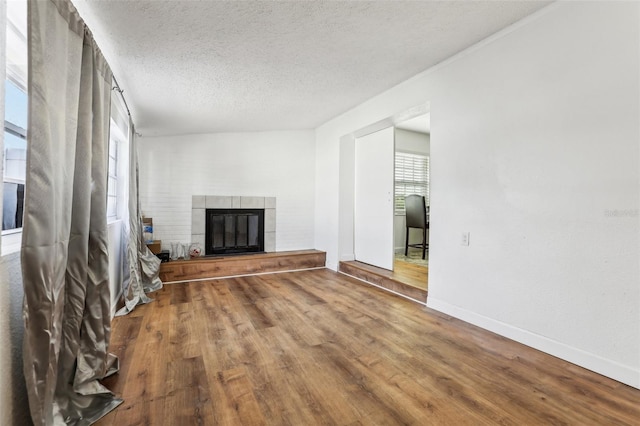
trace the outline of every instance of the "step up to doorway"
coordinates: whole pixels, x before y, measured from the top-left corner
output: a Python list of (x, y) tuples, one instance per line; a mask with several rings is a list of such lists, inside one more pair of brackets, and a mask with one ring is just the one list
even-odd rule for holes
[(356, 261), (343, 261), (339, 263), (339, 272), (357, 278), (366, 282), (395, 292), (421, 303), (426, 303), (427, 294), (427, 290), (406, 284), (400, 281), (395, 277), (393, 272), (385, 269), (380, 268)]

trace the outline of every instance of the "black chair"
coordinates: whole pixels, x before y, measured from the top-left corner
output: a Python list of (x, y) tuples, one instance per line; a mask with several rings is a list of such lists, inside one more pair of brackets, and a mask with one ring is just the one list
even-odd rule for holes
[[(428, 212), (424, 196), (414, 194), (405, 197), (406, 225), (405, 256), (408, 256), (408, 247), (421, 248), (422, 250), (422, 259), (425, 259), (426, 251), (428, 247), (427, 238), (427, 231), (429, 228)], [(422, 229), (422, 243), (409, 244), (409, 232), (410, 228)]]

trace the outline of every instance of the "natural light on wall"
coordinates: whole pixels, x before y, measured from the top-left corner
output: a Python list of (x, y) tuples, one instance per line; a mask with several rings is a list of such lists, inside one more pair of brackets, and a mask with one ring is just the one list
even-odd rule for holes
[(3, 181), (2, 255), (20, 250), (21, 239), (22, 217), (25, 183), (26, 157), (27, 142), (26, 138), (27, 120), (27, 77), (26, 2), (18, 1), (8, 1), (7, 6), (6, 52), (5, 107), (4, 128)]

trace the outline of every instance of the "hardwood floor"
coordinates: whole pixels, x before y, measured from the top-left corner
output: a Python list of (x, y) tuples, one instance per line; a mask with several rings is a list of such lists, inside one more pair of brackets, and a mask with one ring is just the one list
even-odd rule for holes
[(429, 425), (535, 425), (558, 424), (593, 425), (637, 425), (640, 418), (640, 391), (377, 289), (326, 269), (168, 285), (153, 295), (155, 302), (137, 308), (131, 315), (114, 319), (111, 350), (120, 357), (121, 371), (104, 383), (125, 401), (97, 425), (391, 425), (402, 424)]
[(394, 277), (404, 283), (423, 290), (427, 290), (428, 278), (428, 267), (396, 259), (394, 261)]

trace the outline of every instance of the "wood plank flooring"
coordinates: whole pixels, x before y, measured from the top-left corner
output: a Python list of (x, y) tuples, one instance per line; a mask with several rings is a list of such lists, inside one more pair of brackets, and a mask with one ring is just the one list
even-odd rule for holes
[(404, 283), (423, 290), (428, 290), (428, 267), (426, 266), (395, 259), (394, 262), (394, 278)]
[(385, 292), (325, 269), (168, 285), (153, 295), (155, 302), (137, 308), (131, 315), (114, 319), (111, 351), (120, 357), (121, 371), (104, 383), (123, 399), (124, 403), (97, 423), (101, 426), (114, 425), (448, 425), (637, 425), (640, 418), (640, 391)]

